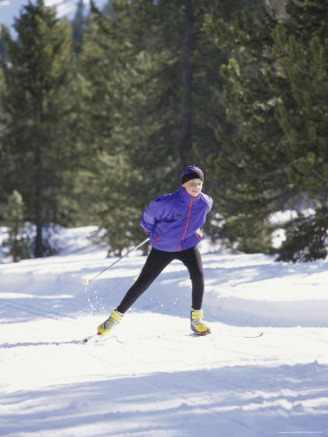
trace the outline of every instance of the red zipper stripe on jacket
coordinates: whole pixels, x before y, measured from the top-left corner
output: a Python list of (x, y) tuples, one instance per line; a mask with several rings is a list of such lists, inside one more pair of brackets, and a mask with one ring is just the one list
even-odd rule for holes
[(179, 243), (179, 246), (178, 251), (181, 251), (181, 243), (183, 239), (184, 239), (187, 232), (191, 215), (191, 210), (193, 202), (197, 199), (196, 198), (195, 196), (190, 202), (189, 207), (189, 209), (187, 221), (184, 231), (183, 235)]

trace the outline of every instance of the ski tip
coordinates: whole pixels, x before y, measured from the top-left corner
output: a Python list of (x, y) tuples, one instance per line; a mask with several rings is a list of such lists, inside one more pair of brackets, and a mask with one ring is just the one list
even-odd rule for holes
[(83, 345), (85, 343), (91, 342), (90, 341), (98, 339), (98, 338), (103, 336), (102, 333), (98, 332), (95, 334), (90, 336), (83, 339), (82, 341)]
[(245, 338), (258, 338), (263, 336), (264, 334), (263, 330), (262, 332), (261, 332), (258, 334), (246, 336), (243, 337)]

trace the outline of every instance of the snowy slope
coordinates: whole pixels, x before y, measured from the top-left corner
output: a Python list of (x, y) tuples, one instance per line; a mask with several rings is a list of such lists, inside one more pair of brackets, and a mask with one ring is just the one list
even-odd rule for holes
[[(0, 0), (0, 24), (6, 25), (9, 29), (13, 26), (15, 18), (18, 18), (23, 7), (23, 6), (28, 4), (28, 0)], [(77, 5), (79, 0), (44, 0), (44, 4), (48, 7), (52, 7), (56, 9), (58, 18), (66, 17), (70, 20), (74, 18), (76, 11)], [(96, 0), (95, 2), (98, 7), (101, 8), (108, 2), (105, 0)], [(90, 2), (89, 0), (84, 0), (84, 4), (86, 5), (86, 10), (88, 9)]]
[[(78, 341), (94, 332), (97, 326), (120, 300), (143, 265), (145, 259), (139, 252), (122, 260), (86, 289), (81, 283), (83, 275), (91, 278), (114, 260), (106, 258), (106, 249), (92, 247), (86, 238), (93, 227), (62, 231), (57, 238), (64, 249), (61, 256), (11, 263), (0, 263), (0, 403), (0, 435), (15, 437), (90, 437), (124, 436), (143, 437), (260, 437), (298, 434), (327, 436), (328, 392), (328, 349), (327, 345), (328, 309), (328, 260), (302, 265), (275, 263), (272, 258), (261, 255), (234, 255), (208, 252), (206, 244), (202, 248), (206, 279), (205, 315), (212, 328), (212, 335), (198, 339), (189, 334), (190, 281), (183, 265), (177, 261), (171, 264), (127, 314), (110, 339), (95, 345), (83, 345)], [(264, 331), (264, 335), (258, 338), (248, 338)]]

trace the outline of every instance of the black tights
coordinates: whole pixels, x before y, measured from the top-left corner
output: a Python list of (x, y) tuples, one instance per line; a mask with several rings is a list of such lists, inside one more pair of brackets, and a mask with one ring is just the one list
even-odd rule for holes
[(162, 251), (152, 248), (149, 254), (145, 264), (137, 280), (127, 292), (117, 309), (119, 312), (124, 314), (159, 275), (164, 269), (168, 265), (175, 259), (180, 260), (187, 268), (189, 272), (192, 285), (192, 308), (196, 310), (201, 309), (204, 291), (204, 280), (203, 267), (200, 253), (197, 246), (180, 252), (168, 252)]

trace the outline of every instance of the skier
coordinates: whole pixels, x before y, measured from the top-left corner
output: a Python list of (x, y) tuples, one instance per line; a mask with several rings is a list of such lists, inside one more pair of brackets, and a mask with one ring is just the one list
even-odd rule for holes
[(206, 222), (206, 216), (211, 209), (213, 204), (212, 198), (202, 192), (204, 177), (203, 171), (199, 168), (192, 165), (185, 168), (181, 176), (181, 185), (178, 191), (160, 196), (147, 207), (143, 214), (140, 224), (144, 231), (149, 237), (152, 248), (148, 256), (144, 266), (137, 280), (127, 292), (119, 305), (113, 311), (107, 320), (98, 327), (98, 335), (107, 335), (119, 323), (126, 312), (157, 277), (169, 263), (176, 259), (181, 261), (188, 269), (192, 284), (192, 304), (190, 320), (192, 331), (198, 335), (205, 335), (210, 333), (210, 329), (203, 321), (202, 305), (204, 290), (204, 277), (201, 256), (197, 245), (200, 241), (199, 228)]

